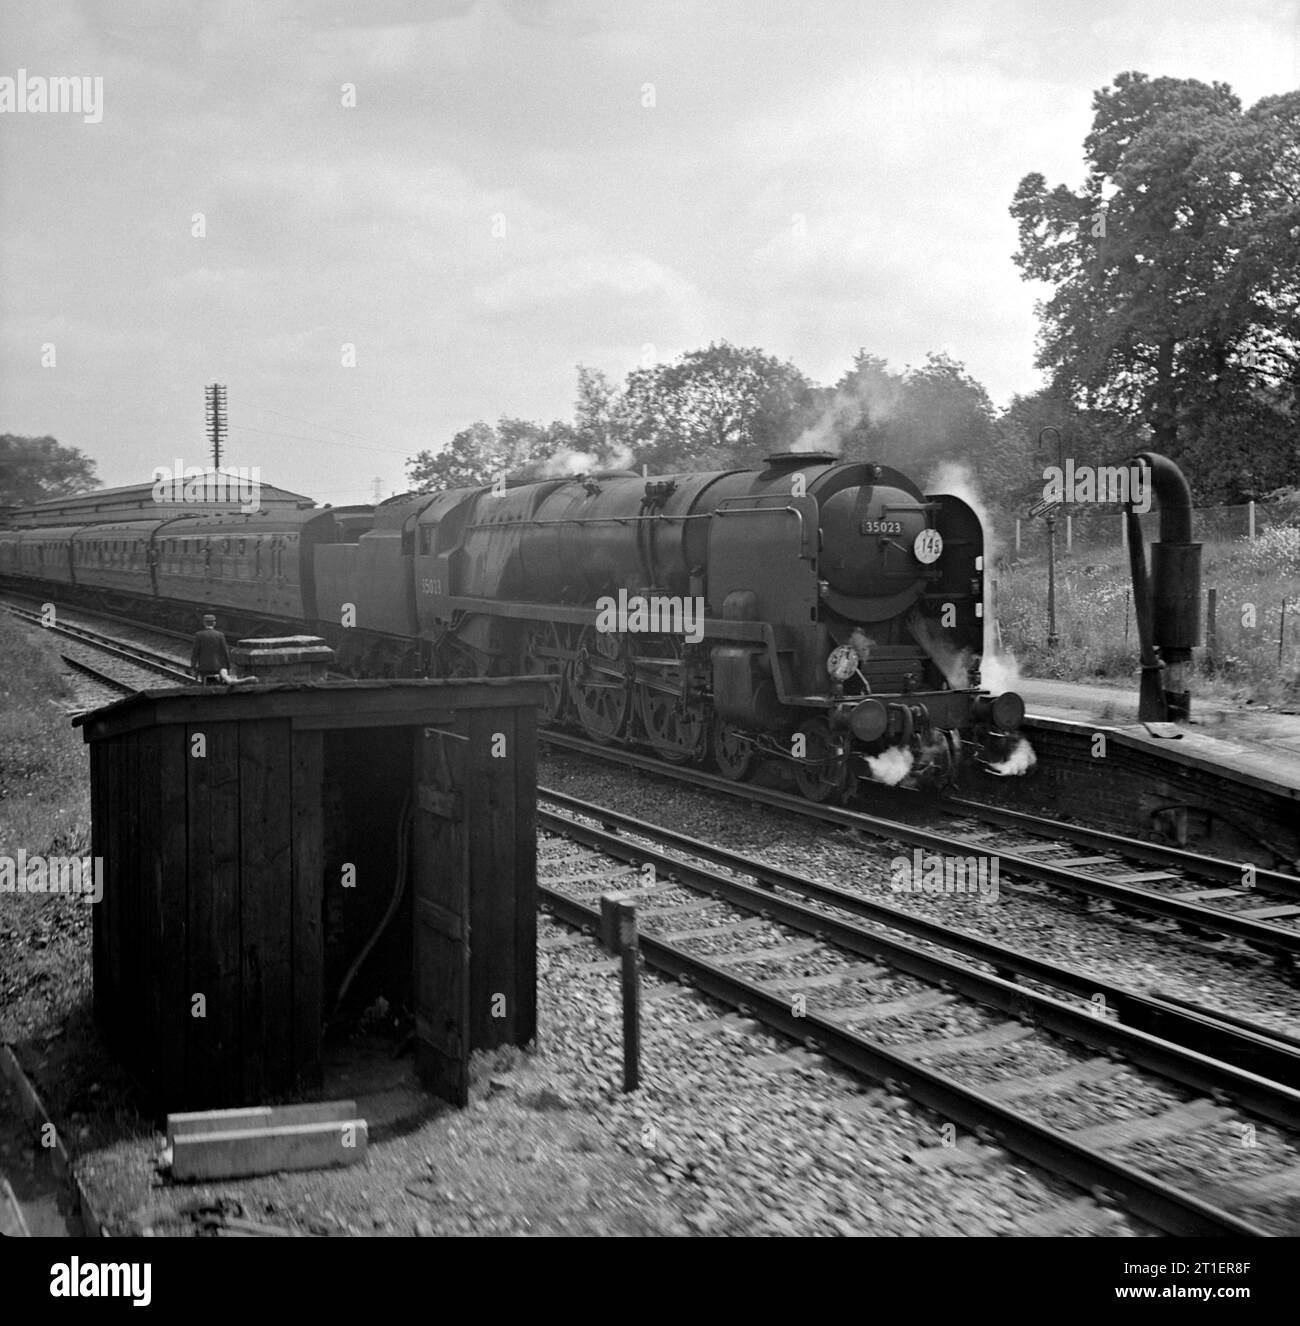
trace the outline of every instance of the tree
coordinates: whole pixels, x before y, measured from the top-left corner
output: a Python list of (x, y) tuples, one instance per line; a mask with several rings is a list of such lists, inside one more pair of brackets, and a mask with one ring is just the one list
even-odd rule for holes
[(1187, 461), (1198, 496), (1213, 491), (1230, 495), (1263, 483), (1294, 459), (1294, 423), (1300, 413), (1300, 92), (1264, 99), (1246, 113), (1227, 84), (1149, 77), (1133, 71), (1094, 95), (1095, 121), (1084, 145), (1089, 170), (1081, 190), (1048, 189), (1041, 173), (1023, 177), (1010, 210), (1019, 224), (1020, 248), (1014, 259), (1025, 277), (1054, 285), (1052, 298), (1040, 304), (1039, 366), (1051, 371), (1054, 391), (1080, 408), (1139, 416), (1149, 422), (1154, 448)]
[(816, 420), (795, 443), (798, 450), (828, 450), (836, 454), (853, 455), (889, 463), (892, 439), (889, 433), (889, 424), (898, 409), (904, 390), (904, 376), (890, 370), (886, 360), (860, 348), (852, 365), (832, 388), (816, 389), (814, 393), (819, 412)]
[(96, 463), (74, 447), (61, 446), (52, 436), (34, 438), (0, 434), (0, 506), (21, 505), (76, 494), (101, 485), (95, 475)]
[(995, 435), (995, 413), (986, 389), (968, 374), (963, 364), (944, 353), (931, 353), (922, 367), (906, 370), (894, 409), (883, 425), (891, 463), (924, 479), (924, 471), (945, 460), (966, 463), (977, 475), (992, 451)]
[(677, 361), (634, 370), (629, 374), (618, 410), (619, 421), (639, 463), (647, 463), (652, 473), (687, 468), (723, 468), (756, 464), (769, 454), (789, 447), (812, 419), (815, 408), (812, 385), (795, 366), (752, 348), (738, 348), (724, 341), (683, 355)]
[(578, 395), (575, 403), (573, 430), (577, 447), (595, 458), (601, 467), (614, 468), (631, 464), (632, 455), (626, 439), (626, 427), (619, 407), (621, 394), (618, 387), (602, 371), (579, 364), (577, 368), (578, 380)]
[[(521, 419), (502, 416), (495, 427), (480, 420), (457, 433), (448, 446), (436, 453), (424, 450), (407, 462), (408, 480), (418, 492), (490, 484), (501, 478), (541, 478), (558, 456), (572, 451), (576, 438), (573, 427), (559, 420), (547, 426)], [(562, 465), (556, 472), (567, 472)]]
[(1026, 395), (1015, 395), (996, 421), (995, 439), (979, 471), (980, 484), (991, 505), (1006, 514), (1023, 514), (1026, 506), (1043, 495), (1045, 467), (1058, 464), (1058, 435), (1042, 431), (1049, 426), (1058, 428), (1064, 456), (1072, 457), (1077, 464), (1120, 465), (1150, 445), (1150, 430), (1140, 419), (1099, 410), (1083, 411), (1071, 400), (1056, 394), (1050, 386)]
[(817, 393), (822, 412), (796, 443), (797, 450), (827, 449), (845, 457), (889, 464), (924, 479), (924, 471), (942, 460), (961, 461), (976, 469), (993, 448), (996, 437), (994, 409), (985, 388), (968, 374), (963, 364), (942, 353), (929, 353), (923, 366), (895, 373), (884, 359), (862, 349), (834, 388)]

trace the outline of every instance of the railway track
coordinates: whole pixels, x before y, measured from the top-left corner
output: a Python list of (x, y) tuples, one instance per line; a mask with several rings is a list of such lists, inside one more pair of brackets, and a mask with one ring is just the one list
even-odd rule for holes
[[(538, 735), (551, 745), (847, 829), (946, 856), (997, 859), (1000, 875), (1034, 886), (1045, 886), (1183, 927), (1196, 934), (1237, 940), (1271, 957), (1293, 976), (1300, 953), (1300, 878), (1259, 867), (1253, 869), (1253, 888), (1243, 888), (1244, 864), (1136, 841), (1112, 834), (966, 802), (932, 802), (938, 812), (958, 811), (969, 818), (946, 831), (819, 802), (749, 783), (736, 783), (723, 777), (546, 729)], [(1254, 894), (1269, 893), (1278, 900), (1260, 907)], [(986, 814), (998, 827), (972, 818)]]
[[(113, 623), (154, 636), (173, 639), (188, 647), (192, 639), (192, 634), (143, 621), (138, 617), (132, 617), (98, 608), (72, 603), (59, 610), (72, 612), (82, 617), (87, 617), (99, 622)], [(5, 601), (0, 606), (9, 607), (16, 601), (17, 606), (42, 605), (45, 601), (41, 597), (5, 584), (0, 589)]]
[[(131, 642), (119, 639), (79, 624), (57, 622), (48, 626), (39, 613), (7, 603), (7, 610), (18, 619), (58, 635), (63, 642), (60, 647), (61, 656), (70, 666), (124, 695), (147, 689), (148, 677), (167, 677), (172, 683), (194, 684), (194, 679), (179, 659)], [(102, 665), (105, 657), (112, 660), (113, 668), (110, 672)], [(98, 661), (88, 661), (85, 650), (91, 650)]]
[[(1125, 1152), (1175, 1137), (1217, 1149), (1246, 1127), (1223, 1102), (1290, 1131), (1300, 1127), (1300, 1042), (1200, 1009), (1139, 994), (907, 915), (898, 910), (543, 788), (538, 825), (550, 836), (539, 863), (566, 873), (538, 880), (546, 905), (558, 919), (589, 929), (599, 925), (598, 896), (613, 886), (639, 900), (644, 960), (704, 993), (936, 1112), (991, 1146), (935, 1158), (942, 1165), (991, 1159), (998, 1146), (1092, 1192), (1171, 1234), (1265, 1234), (1293, 1231), (1268, 1208), (1300, 1198), (1300, 1165), (1207, 1187), (1194, 1162), (1164, 1166), (1127, 1160)], [(1142, 1114), (1100, 1118), (1069, 1128), (1053, 1124), (1043, 1103), (1062, 1090), (1084, 1095), (1137, 1067), (1164, 1079)], [(901, 943), (873, 926), (898, 929), (925, 944)], [(952, 953), (994, 968), (983, 972)], [(1194, 1094), (1181, 1100), (1168, 1083)], [(1264, 1210), (1263, 1224), (1245, 1213)], [(1063, 1057), (1061, 1039), (1076, 1047)]]

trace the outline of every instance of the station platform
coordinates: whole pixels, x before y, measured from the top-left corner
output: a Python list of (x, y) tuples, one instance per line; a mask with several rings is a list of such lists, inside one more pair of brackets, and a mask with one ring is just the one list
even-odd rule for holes
[(1300, 713), (1225, 703), (1193, 697), (1190, 723), (1152, 725), (1159, 731), (1180, 733), (1177, 737), (1155, 735), (1137, 720), (1138, 698), (1136, 682), (1127, 687), (1022, 678), (1012, 686), (1025, 701), (1028, 716), (1086, 725), (1093, 724), (1122, 729), (1134, 739), (1153, 741), (1170, 755), (1198, 753), (1224, 770), (1243, 774), (1300, 793)]
[(1161, 842), (1286, 871), (1300, 871), (1300, 714), (1232, 705), (1193, 697), (1190, 723), (1139, 723), (1137, 683), (1124, 687), (1021, 678), (1008, 685), (1023, 697), (1027, 712), (1024, 730), (1037, 759), (1027, 776), (984, 780), (980, 795), (1012, 809), (1082, 820), (1141, 840)]

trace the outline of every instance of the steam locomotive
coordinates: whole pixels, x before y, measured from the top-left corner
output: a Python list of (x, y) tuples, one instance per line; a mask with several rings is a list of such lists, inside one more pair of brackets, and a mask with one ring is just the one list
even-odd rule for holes
[(83, 526), (0, 531), (0, 579), (192, 626), (192, 608), (220, 609), (227, 631), (308, 630), (333, 644), (342, 668), (353, 675), (535, 675), (548, 680), (542, 722), (573, 724), (597, 741), (645, 744), (670, 762), (711, 761), (729, 778), (746, 779), (764, 757), (788, 760), (804, 795), (820, 801), (851, 790), (860, 778), (925, 787), (950, 785), (968, 755), (993, 766), (1010, 755), (1025, 709), (1014, 692), (992, 696), (979, 687), (985, 623), (982, 527), (974, 509), (953, 494), (925, 494), (899, 470), (817, 453), (781, 453), (759, 469), (652, 477), (617, 471), (398, 497), (373, 508), (149, 515)]

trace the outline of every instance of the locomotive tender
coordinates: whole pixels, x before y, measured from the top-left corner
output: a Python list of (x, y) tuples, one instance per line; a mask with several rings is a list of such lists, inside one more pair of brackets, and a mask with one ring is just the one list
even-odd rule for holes
[(193, 606), (222, 610), (228, 629), (309, 630), (330, 640), (344, 669), (358, 675), (549, 675), (543, 721), (575, 723), (596, 741), (644, 743), (671, 761), (711, 759), (731, 779), (746, 778), (765, 754), (790, 760), (803, 793), (818, 800), (847, 791), (860, 777), (934, 787), (952, 782), (967, 750), (992, 764), (1008, 756), (1025, 711), (1014, 692), (990, 697), (978, 684), (985, 625), (982, 527), (970, 505), (950, 494), (927, 495), (898, 470), (814, 452), (770, 456), (764, 469), (680, 474), (649, 479), (624, 470), (397, 497), (376, 507), (147, 516), (81, 527), (0, 531), (0, 577), (47, 592), (182, 620)]

